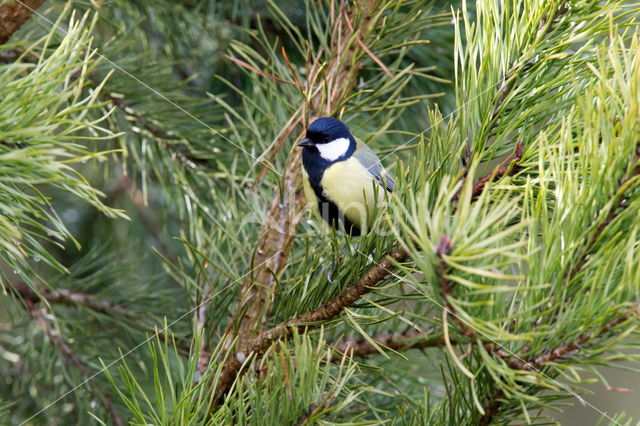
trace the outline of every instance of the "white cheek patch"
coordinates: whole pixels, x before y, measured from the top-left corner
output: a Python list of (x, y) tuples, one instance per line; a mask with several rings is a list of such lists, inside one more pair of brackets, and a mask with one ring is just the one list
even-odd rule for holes
[(322, 158), (329, 161), (334, 161), (346, 154), (349, 147), (350, 143), (349, 139), (345, 138), (340, 138), (327, 143), (321, 144), (317, 144), (316, 146)]

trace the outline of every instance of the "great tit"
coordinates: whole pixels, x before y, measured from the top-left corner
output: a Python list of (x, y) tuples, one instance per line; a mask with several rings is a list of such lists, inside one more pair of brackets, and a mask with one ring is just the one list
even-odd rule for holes
[(306, 137), (296, 145), (303, 148), (302, 156), (303, 188), (307, 200), (325, 221), (338, 230), (341, 222), (346, 232), (353, 236), (359, 236), (369, 229), (376, 200), (380, 201), (384, 198), (381, 193), (376, 195), (375, 184), (392, 193), (394, 186), (393, 178), (387, 173), (376, 154), (365, 144), (355, 139), (346, 125), (338, 119), (331, 117), (324, 117), (316, 120), (307, 128)]

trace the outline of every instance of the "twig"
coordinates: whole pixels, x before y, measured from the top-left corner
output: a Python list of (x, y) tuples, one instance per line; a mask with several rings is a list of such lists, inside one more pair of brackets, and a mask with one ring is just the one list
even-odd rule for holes
[(520, 77), (520, 74), (527, 71), (535, 65), (535, 61), (528, 61), (522, 65), (512, 68), (505, 76), (498, 90), (498, 98), (493, 108), (489, 123), (490, 123), (489, 129), (493, 130), (497, 126), (500, 110), (502, 106), (515, 87), (516, 78)]
[(472, 192), (472, 199), (476, 199), (482, 192), (487, 183), (499, 179), (508, 174), (516, 173), (519, 169), (518, 162), (522, 159), (523, 149), (522, 142), (518, 141), (515, 148), (515, 152), (506, 158), (492, 171), (479, 180), (473, 187)]
[(178, 160), (182, 163), (193, 168), (196, 165), (207, 167), (209, 164), (208, 160), (195, 157), (195, 156), (187, 151), (187, 141), (182, 138), (165, 131), (160, 126), (133, 109), (130, 105), (121, 95), (113, 93), (101, 95), (106, 100), (110, 102), (132, 121), (136, 123), (140, 128), (145, 130), (160, 141), (163, 141), (163, 145), (173, 149), (172, 157)]
[(281, 49), (282, 54), (286, 64), (295, 81), (295, 85), (300, 88), (304, 87), (300, 81), (286, 53), (286, 50), (284, 46), (282, 46)]
[(31, 16), (34, 10), (41, 6), (45, 0), (21, 0), (20, 2), (16, 1), (0, 5), (0, 44), (5, 44), (9, 39)]
[(307, 412), (306, 412), (297, 420), (293, 423), (296, 426), (300, 426), (305, 424), (315, 413), (322, 405), (318, 404), (311, 404)]
[[(303, 117), (302, 115), (298, 114), (297, 118), (293, 117), (289, 121), (291, 125), (286, 125), (276, 137), (276, 144), (274, 148), (270, 150), (267, 160), (258, 173), (251, 189), (254, 189), (266, 173), (272, 160), (281, 149), (296, 129), (302, 123)], [(263, 154), (257, 159), (262, 161)]]
[(561, 345), (550, 351), (544, 354), (531, 359), (524, 365), (522, 369), (530, 370), (541, 368), (544, 364), (560, 360), (572, 352), (580, 349), (587, 343), (595, 338), (599, 338), (610, 332), (612, 328), (631, 319), (639, 317), (636, 306), (627, 312), (622, 312), (610, 321), (596, 334), (590, 333), (585, 333), (569, 343)]
[(496, 388), (489, 397), (486, 404), (484, 408), (485, 413), (480, 419), (478, 424), (481, 426), (487, 426), (491, 424), (494, 418), (499, 412), (502, 406), (502, 401), (500, 401), (504, 396), (503, 390)]
[(257, 74), (275, 81), (282, 83), (299, 87), (297, 83), (286, 80), (280, 78), (271, 74), (265, 72), (239, 59), (229, 55), (225, 55), (225, 57), (238, 65), (251, 71)]
[[(47, 307), (42, 307), (38, 308), (33, 302), (27, 300), (27, 306), (30, 313), (47, 336), (50, 342), (57, 347), (64, 358), (68, 361), (85, 377), (89, 377), (93, 376), (94, 372), (82, 362), (65, 340), (60, 337), (57, 332), (52, 329), (50, 322), (46, 317)], [(95, 381), (91, 379), (90, 383), (96, 396), (100, 399), (101, 403), (110, 417), (113, 425), (122, 426), (123, 422), (118, 415), (112, 403), (105, 393), (100, 389)]]
[(313, 417), (313, 415), (325, 406), (330, 403), (335, 399), (335, 395), (331, 394), (327, 392), (323, 392), (322, 396), (321, 401), (317, 403), (311, 404), (308, 410), (299, 418), (292, 424), (296, 426), (301, 426), (307, 423), (307, 421)]
[[(500, 164), (491, 171), (482, 177), (479, 181), (475, 183), (472, 189), (472, 200), (476, 200), (482, 192), (487, 184), (493, 181), (501, 178), (506, 175), (511, 175), (518, 172), (520, 169), (518, 162), (522, 159), (523, 149), (522, 143), (519, 140), (516, 144), (514, 153), (505, 158)], [(465, 147), (465, 154), (462, 160), (464, 169), (462, 177), (462, 181), (466, 180), (468, 175), (468, 166), (471, 160), (472, 152), (467, 144)], [(462, 186), (454, 196), (454, 202), (457, 203), (462, 192)]]
[(475, 332), (460, 319), (454, 306), (450, 303), (449, 298), (452, 288), (452, 284), (446, 277), (448, 267), (445, 258), (451, 252), (452, 246), (452, 240), (447, 236), (443, 234), (440, 238), (440, 241), (435, 248), (435, 252), (439, 259), (438, 266), (438, 279), (440, 292), (445, 302), (444, 308), (447, 315), (451, 314), (452, 317), (460, 329), (463, 335), (470, 338), (475, 337)]
[[(204, 333), (205, 323), (206, 323), (207, 303), (201, 303), (195, 313), (196, 326), (199, 334), (201, 335), (200, 351), (197, 365), (197, 369), (200, 374), (204, 374), (207, 368), (210, 355), (206, 349), (206, 341)], [(211, 288), (209, 284), (205, 284), (202, 300), (207, 300), (210, 296), (211, 292)]]
[(113, 93), (101, 95), (106, 100), (110, 102), (132, 121), (136, 123), (138, 127), (145, 130), (160, 141), (163, 141), (163, 145), (173, 149), (172, 154), (173, 158), (188, 166), (193, 168), (197, 165), (206, 167), (209, 166), (209, 160), (198, 158), (187, 151), (188, 145), (185, 139), (164, 130), (160, 126), (133, 109), (130, 105), (121, 95)]
[(26, 303), (36, 304), (43, 299), (50, 304), (81, 305), (93, 311), (101, 313), (117, 313), (124, 316), (132, 317), (136, 316), (136, 313), (124, 307), (109, 301), (103, 299), (99, 299), (87, 293), (79, 292), (67, 289), (63, 289), (51, 290), (43, 286), (38, 286), (38, 295), (25, 283), (21, 281), (10, 284)]
[(0, 63), (7, 64), (13, 63), (17, 60), (24, 55), (23, 61), (29, 63), (35, 63), (38, 61), (38, 57), (32, 54), (25, 55), (25, 50), (21, 48), (14, 48), (0, 51)]
[[(388, 333), (371, 336), (371, 339), (377, 344), (396, 351), (400, 351), (414, 349), (422, 349), (430, 347), (438, 347), (446, 345), (441, 332), (426, 340), (422, 333), (415, 330), (411, 330), (404, 333)], [(362, 358), (367, 356), (379, 354), (379, 349), (369, 341), (363, 338), (352, 338), (343, 340), (332, 345), (332, 347), (341, 353), (347, 353), (354, 357), (358, 357)], [(342, 357), (336, 354), (334, 360), (342, 359)], [(451, 342), (455, 344), (459, 342)]]
[(345, 8), (344, 13), (345, 21), (348, 26), (350, 31), (355, 34), (356, 41), (362, 49), (372, 60), (377, 63), (389, 78), (394, 78), (393, 74), (390, 71), (386, 66), (368, 47), (361, 39), (358, 33), (354, 29)]
[(157, 127), (154, 123), (136, 111), (120, 96), (119, 96), (112, 93), (103, 95), (106, 100), (110, 101), (113, 105), (122, 110), (124, 114), (134, 121), (141, 127), (145, 129), (154, 136), (159, 139), (172, 140), (179, 139), (175, 136), (173, 136)]

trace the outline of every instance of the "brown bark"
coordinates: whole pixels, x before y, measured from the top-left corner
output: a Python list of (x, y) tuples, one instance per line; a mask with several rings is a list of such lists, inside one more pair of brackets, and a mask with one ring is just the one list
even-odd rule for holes
[(45, 0), (20, 0), (1, 5), (0, 6), (0, 44), (5, 44), (14, 33), (29, 19), (36, 9), (42, 5)]

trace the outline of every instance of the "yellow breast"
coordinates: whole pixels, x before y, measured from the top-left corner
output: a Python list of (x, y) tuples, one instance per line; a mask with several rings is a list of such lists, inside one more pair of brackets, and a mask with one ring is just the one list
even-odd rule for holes
[(310, 184), (308, 174), (302, 166), (303, 182), (303, 188), (305, 196), (307, 202), (314, 210), (314, 212), (317, 212), (317, 198)]
[[(366, 232), (368, 218), (372, 217), (375, 199), (374, 188), (376, 184), (371, 174), (363, 167), (359, 161), (354, 158), (353, 158), (333, 164), (325, 170), (321, 183), (325, 197), (334, 202), (347, 219), (362, 229), (362, 233)], [(378, 194), (378, 198), (382, 198), (382, 194)]]

